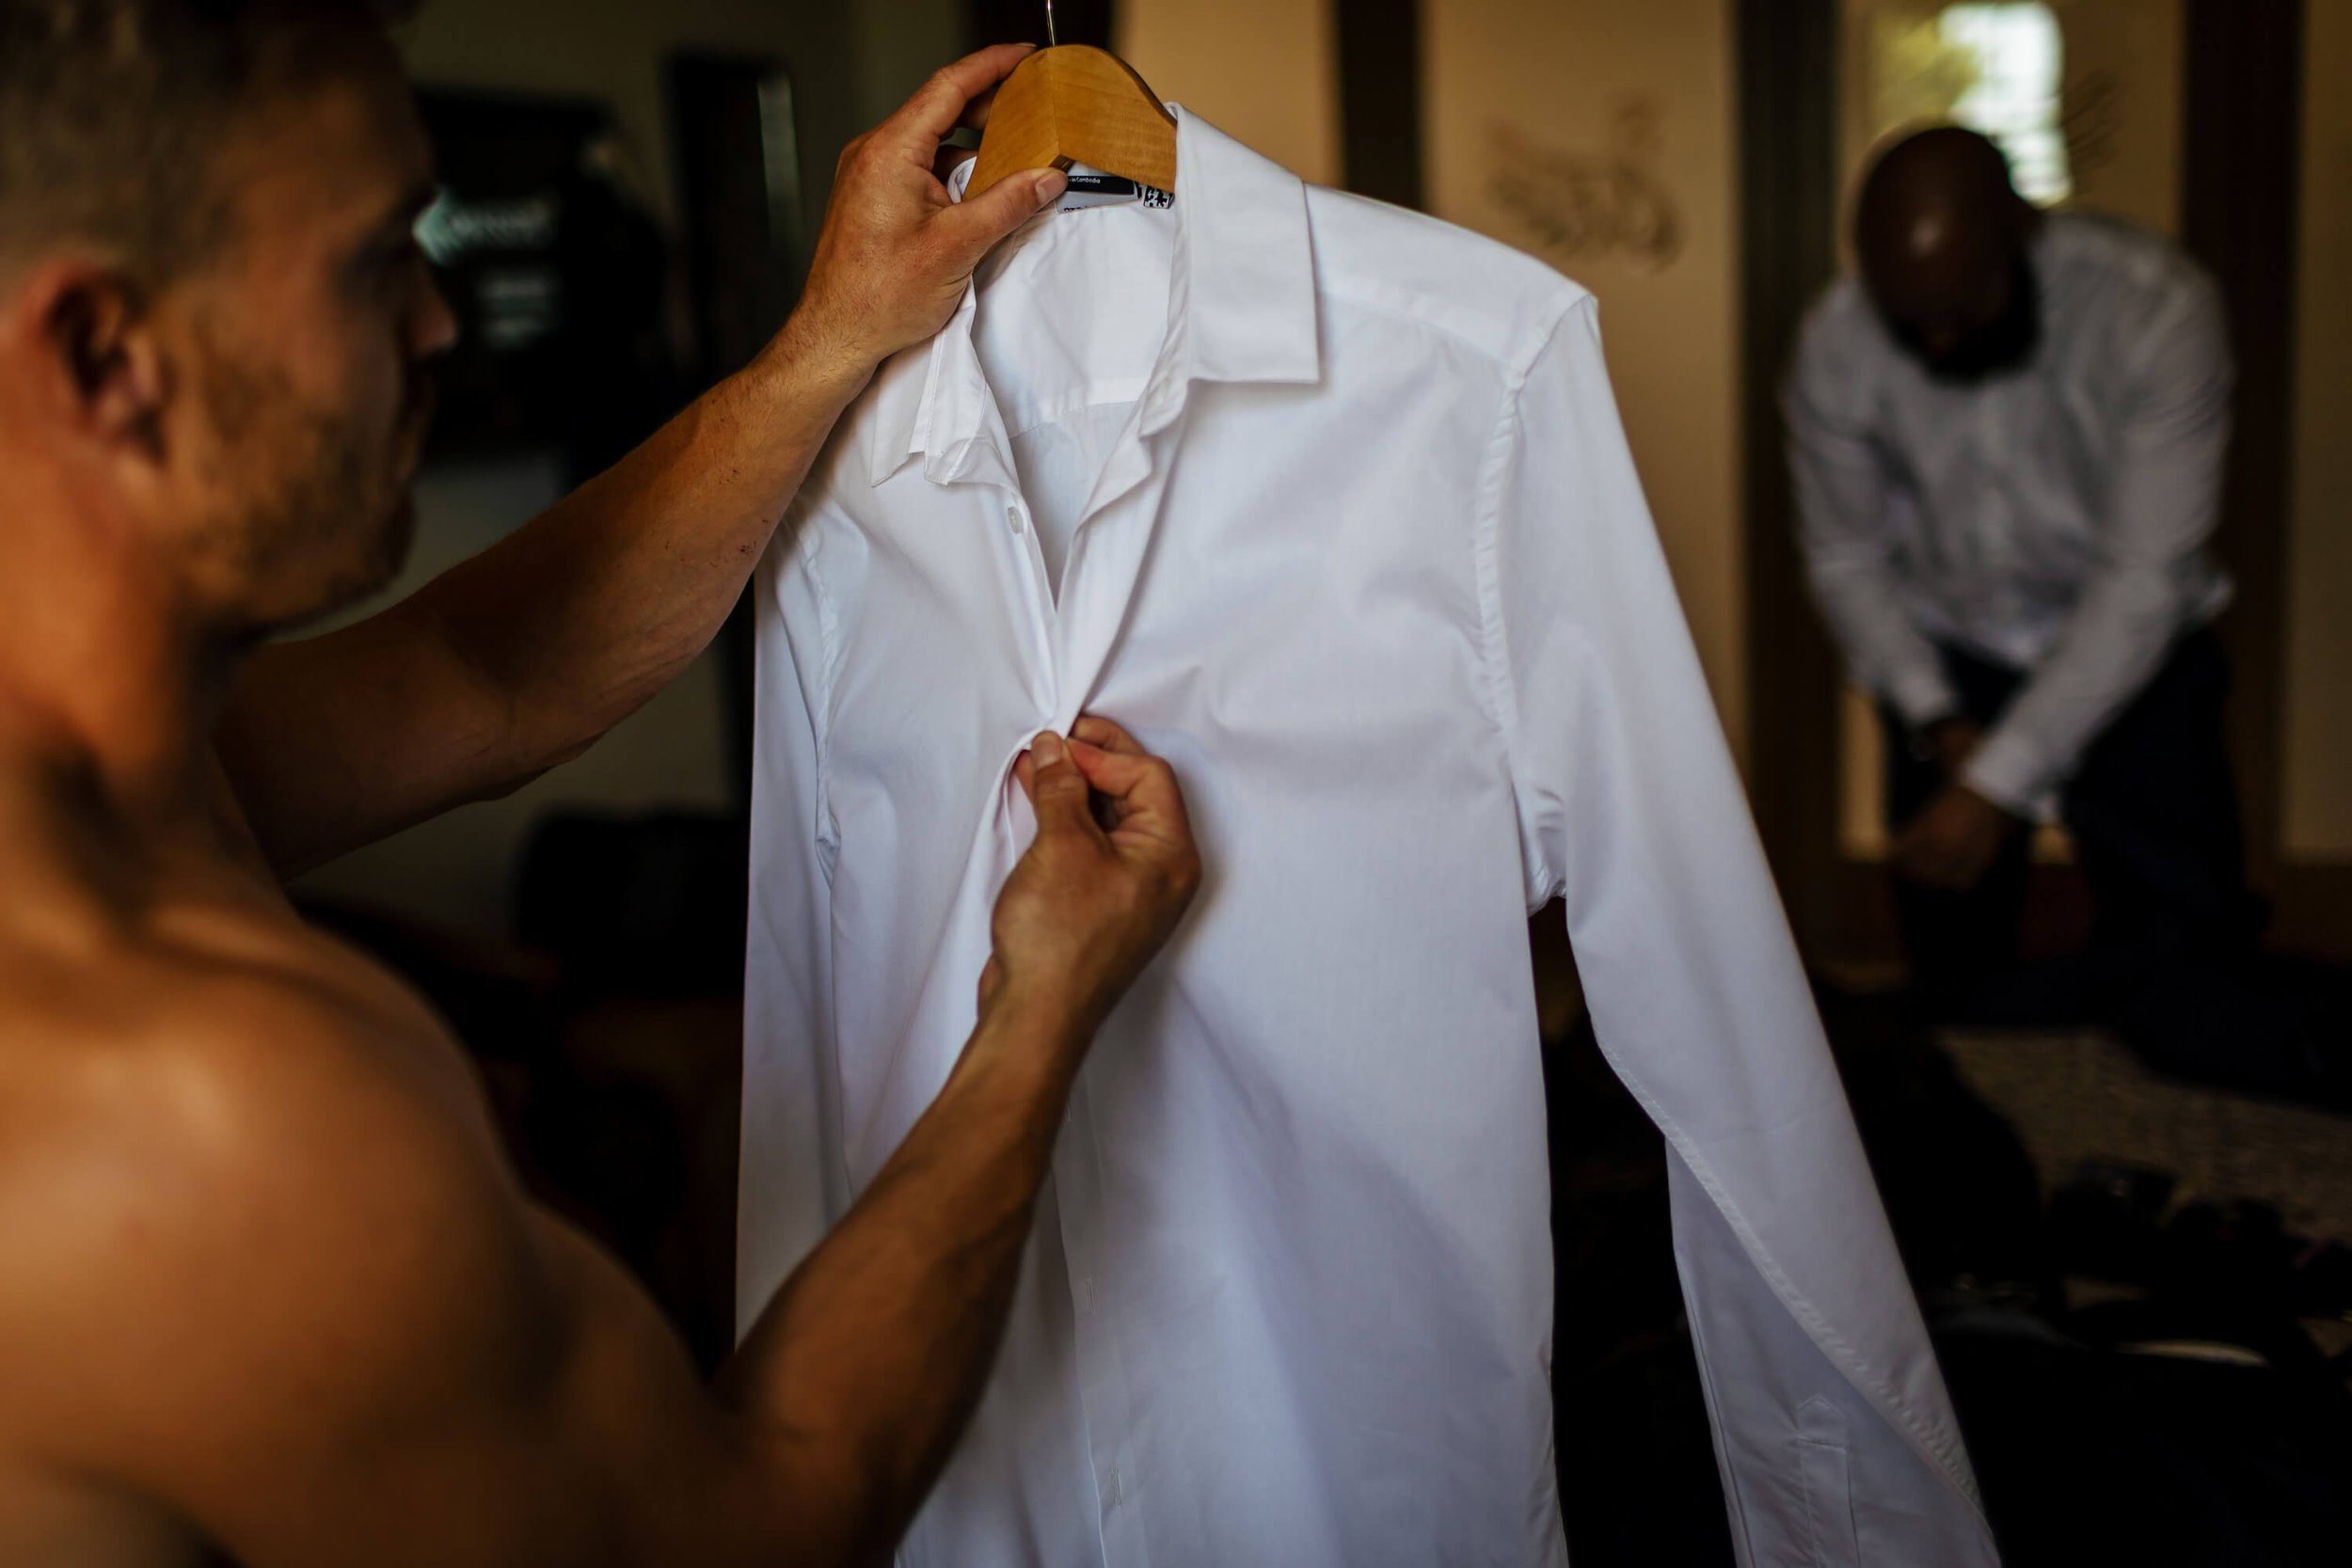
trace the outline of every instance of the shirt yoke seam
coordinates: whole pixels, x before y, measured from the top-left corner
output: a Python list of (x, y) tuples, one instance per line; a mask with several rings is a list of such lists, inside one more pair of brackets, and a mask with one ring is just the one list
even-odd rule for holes
[[(1478, 334), (1459, 323), (1470, 319), (1472, 313), (1461, 310), (1457, 301), (1367, 277), (1340, 274), (1319, 276), (1317, 292), (1327, 298), (1370, 310), (1391, 321), (1426, 330), (1472, 352), (1485, 361), (1503, 366), (1507, 384), (1515, 375), (1522, 380), (1534, 354), (1523, 345), (1516, 355), (1507, 349), (1512, 328), (1507, 316), (1482, 314), (1477, 318), (1492, 327), (1488, 334)], [(1558, 291), (1566, 294), (1536, 337), (1536, 353), (1559, 320), (1591, 296), (1585, 291), (1561, 278)]]

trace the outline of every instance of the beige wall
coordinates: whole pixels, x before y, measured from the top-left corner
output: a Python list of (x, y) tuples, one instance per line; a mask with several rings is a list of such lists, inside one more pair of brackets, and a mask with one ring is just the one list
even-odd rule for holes
[[(1597, 295), (1612, 372), (1636, 459), (1726, 732), (1744, 752), (1744, 608), (1738, 435), (1737, 197), (1729, 0), (1558, 0), (1540, 6), (1500, 0), (1426, 0), (1424, 14), (1430, 205), (1440, 215), (1536, 252)], [(1656, 245), (1660, 196), (1679, 234), (1670, 256)]]
[(2352, 861), (2352, 303), (2344, 287), (2352, 275), (2352, 100), (2342, 88), (2352, 73), (2352, 0), (2320, 0), (2308, 7), (2296, 399), (2295, 406), (2296, 463), (2289, 559), (2284, 840), (2291, 856)]
[(1119, 8), (1118, 52), (1166, 99), (1192, 109), (1239, 140), (1315, 183), (1335, 184), (1342, 179), (1335, 45), (1332, 33), (1332, 0), (1126, 0)]
[(2184, 7), (2182, 0), (2055, 0), (2067, 45), (2066, 84), (2070, 113), (2076, 117), (2074, 206), (2131, 219), (2168, 234), (2177, 234), (2180, 218)]

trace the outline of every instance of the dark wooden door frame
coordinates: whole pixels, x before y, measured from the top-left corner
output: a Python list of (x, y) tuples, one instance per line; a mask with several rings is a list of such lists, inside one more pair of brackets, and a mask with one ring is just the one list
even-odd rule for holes
[[(1008, 41), (1024, 41), (1042, 45), (1047, 41), (1045, 7), (1041, 0), (965, 0), (964, 16), (967, 40), (973, 48)], [(1116, 20), (1111, 0), (1055, 0), (1055, 31), (1060, 42), (1107, 48), (1112, 44)]]
[(1756, 820), (1800, 943), (1810, 956), (1849, 950), (1839, 893), (1837, 659), (1808, 595), (1795, 537), (1777, 395), (1804, 309), (1836, 270), (1840, 24), (1838, 0), (1743, 0), (1736, 6), (1741, 341), (1750, 786)]
[[(1883, 875), (1845, 859), (1838, 840), (1842, 768), (1837, 660), (1810, 599), (1797, 550), (1777, 392), (1804, 308), (1834, 273), (1841, 179), (1836, 150), (1841, 36), (1837, 0), (1743, 0), (1737, 6), (1742, 326), (1751, 786), (1757, 821), (1801, 943), (1813, 959), (1883, 958), (1893, 951)], [(2239, 369), (2235, 425), (2217, 551), (2237, 582), (2237, 601), (2219, 626), (2235, 668), (2231, 736), (2243, 787), (2251, 873), (2279, 906), (2274, 936), (2286, 944), (2352, 956), (2352, 871), (2284, 863), (2280, 854), (2285, 553), (2293, 451), (2294, 337), (2304, 0), (2187, 0), (2184, 59), (2184, 244), (2217, 275), (2229, 304)]]
[(2183, 243), (2217, 277), (2227, 307), (2238, 372), (2217, 554), (2235, 582), (2235, 600), (2217, 627), (2233, 663), (2231, 738), (2239, 772), (2251, 874), (2257, 886), (2276, 894), (2294, 872), (2280, 858), (2286, 559), (2294, 457), (2295, 325), (2299, 223), (2303, 0), (2188, 0), (2185, 33), (2184, 137), (2183, 219)]
[(1351, 191), (1408, 208), (1421, 209), (1425, 192), (1420, 0), (1330, 0), (1339, 71), (1344, 184)]

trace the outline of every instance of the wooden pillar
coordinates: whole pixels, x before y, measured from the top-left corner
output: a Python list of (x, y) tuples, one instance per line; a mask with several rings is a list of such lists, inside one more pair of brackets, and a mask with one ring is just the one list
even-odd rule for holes
[(2303, 37), (2303, 0), (2189, 0), (2185, 32), (2183, 237), (2187, 248), (2216, 275), (2226, 301), (2237, 370), (2233, 425), (2216, 552), (2236, 583), (2236, 598), (2217, 627), (2233, 662), (2231, 736), (2241, 786), (2250, 871), (2258, 887), (2277, 892), (2280, 856), (2286, 547), (2291, 509)]
[(1349, 191), (1418, 210), (1424, 202), (1423, 113), (1421, 76), (1420, 0), (1332, 0), (1342, 102), (1343, 181)]
[(1836, 659), (1807, 590), (1797, 545), (1778, 395), (1804, 310), (1836, 268), (1839, 9), (1836, 0), (1744, 0), (1737, 8), (1739, 176), (1742, 247), (1740, 293), (1751, 795), (1764, 843), (1800, 942), (1811, 957), (1839, 946), (1838, 792), (1840, 777)]
[[(967, 0), (968, 40), (975, 48), (1003, 42), (1032, 42), (1042, 46), (1047, 40), (1045, 0)], [(1113, 0), (1054, 0), (1055, 31), (1059, 42), (1111, 48), (1115, 20)]]

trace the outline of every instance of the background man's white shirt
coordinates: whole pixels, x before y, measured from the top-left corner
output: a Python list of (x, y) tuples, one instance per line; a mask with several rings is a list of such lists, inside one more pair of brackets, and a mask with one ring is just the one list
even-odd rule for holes
[(1934, 648), (1938, 641), (2034, 674), (1967, 768), (1967, 782), (1993, 801), (2027, 814), (2071, 773), (2082, 751), (2151, 677), (2178, 636), (2223, 607), (2228, 585), (2203, 551), (2217, 518), (2233, 379), (2222, 308), (2212, 279), (2167, 241), (2109, 219), (2050, 214), (2028, 252), (2041, 294), (2042, 341), (2024, 368), (1968, 387), (1941, 384), (1896, 342), (1856, 278), (1836, 283), (1808, 316), (1785, 399), (1803, 544), (1814, 589), (1857, 684), (1890, 705), (1916, 730), (1961, 711)]

